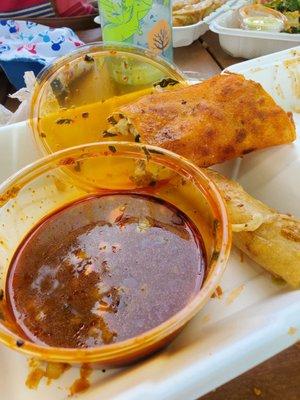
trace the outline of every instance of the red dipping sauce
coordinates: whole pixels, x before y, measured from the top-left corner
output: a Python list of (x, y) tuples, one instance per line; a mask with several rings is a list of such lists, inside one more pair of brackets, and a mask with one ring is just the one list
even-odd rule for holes
[(151, 196), (127, 193), (112, 193), (104, 195), (89, 197), (68, 205), (45, 218), (29, 233), (17, 250), (10, 265), (7, 281), (7, 299), (9, 311), (21, 335), (33, 342), (50, 346), (70, 348), (84, 348), (105, 345), (134, 337), (159, 325), (184, 308), (200, 290), (205, 273), (205, 256), (201, 235), (190, 219), (172, 205)]

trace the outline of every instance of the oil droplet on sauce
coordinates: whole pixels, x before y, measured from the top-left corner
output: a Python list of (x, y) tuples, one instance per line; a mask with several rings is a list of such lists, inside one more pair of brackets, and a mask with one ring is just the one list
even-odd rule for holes
[[(184, 308), (198, 292), (202, 284), (205, 271), (205, 257), (201, 236), (191, 220), (174, 206), (151, 196), (121, 192), (84, 198), (59, 210), (42, 220), (26, 237), (15, 253), (9, 271), (6, 286), (8, 309), (24, 338), (43, 345), (71, 348), (85, 348), (105, 345), (134, 337), (159, 325)], [(34, 376), (39, 377), (42, 373), (37, 371)]]

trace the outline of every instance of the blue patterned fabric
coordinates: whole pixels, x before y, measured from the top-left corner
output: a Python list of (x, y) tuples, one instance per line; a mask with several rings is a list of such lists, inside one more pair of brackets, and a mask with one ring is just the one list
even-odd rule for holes
[(18, 89), (25, 86), (23, 76), (25, 71), (32, 70), (36, 75), (45, 66), (50, 63), (56, 58), (68, 54), (83, 44), (72, 30), (68, 28), (58, 28), (54, 29), (43, 25), (27, 21), (0, 20), (0, 65), (3, 69), (11, 83)]

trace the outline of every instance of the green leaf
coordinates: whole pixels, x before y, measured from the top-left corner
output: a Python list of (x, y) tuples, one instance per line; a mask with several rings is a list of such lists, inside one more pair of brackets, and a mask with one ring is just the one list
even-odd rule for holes
[(153, 4), (153, 0), (122, 0), (121, 3), (114, 2), (110, 0), (100, 0), (100, 8), (108, 24), (104, 25), (103, 32), (104, 36), (107, 40), (120, 41), (124, 41), (130, 39), (139, 29), (140, 21), (148, 14), (151, 9)]
[(285, 5), (286, 11), (290, 11), (292, 12), (300, 10), (300, 0), (286, 0)]
[(139, 1), (134, 1), (134, 5), (133, 14), (136, 15), (138, 20), (140, 21), (148, 14), (151, 9), (153, 4), (153, 0), (141, 0)]
[(266, 6), (277, 10), (281, 12), (291, 11), (289, 12), (291, 12), (300, 10), (300, 0), (272, 0), (267, 3), (263, 4)]
[(134, 24), (134, 21), (130, 21), (126, 23), (121, 25), (111, 24), (104, 26), (103, 31), (103, 36), (109, 40), (113, 41), (122, 42), (128, 39), (136, 32), (138, 28), (138, 24)]
[(121, 4), (114, 1), (108, 0), (99, 0), (101, 12), (102, 12), (106, 21), (113, 24), (119, 25), (124, 23), (124, 22), (129, 20), (131, 15), (131, 9), (125, 6), (124, 2), (123, 0)]

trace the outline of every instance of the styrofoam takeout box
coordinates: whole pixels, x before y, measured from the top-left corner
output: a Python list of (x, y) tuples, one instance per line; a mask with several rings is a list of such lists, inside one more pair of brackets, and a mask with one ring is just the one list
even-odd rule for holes
[[(245, 256), (241, 258), (240, 252), (233, 248), (224, 277), (220, 283), (223, 293), (222, 298), (213, 298), (189, 324), (170, 346), (151, 357), (127, 368), (93, 372), (90, 378), (92, 386), (78, 397), (82, 400), (193, 400), (242, 373), (287, 347), (300, 340), (300, 290), (293, 290), (277, 284), (259, 267)], [(263, 86), (285, 110), (293, 112), (299, 138), (293, 144), (275, 147), (249, 154), (242, 159), (219, 165), (219, 170), (242, 183), (249, 193), (282, 212), (292, 212), (300, 219), (300, 189), (299, 182), (300, 160), (300, 99), (297, 81), (300, 65), (300, 47), (238, 64), (228, 68), (232, 72), (244, 74), (248, 78), (260, 82)], [(68, 388), (79, 375), (79, 370), (73, 367), (50, 385), (43, 379), (37, 390), (29, 390), (24, 383), (28, 374), (27, 362), (24, 356), (0, 345), (0, 400), (67, 400)], [(33, 141), (33, 136), (26, 122), (0, 128), (0, 182), (18, 169), (39, 157)]]
[(210, 14), (202, 20), (195, 24), (186, 26), (173, 27), (173, 47), (180, 47), (187, 46), (191, 44), (201, 36), (209, 30), (209, 25), (213, 20), (227, 11), (234, 8), (238, 4), (246, 4), (248, 0), (229, 0), (222, 6)]
[(279, 33), (245, 30), (240, 28), (240, 26), (236, 10), (230, 10), (213, 20), (209, 27), (212, 31), (219, 34), (219, 38), (220, 44), (224, 51), (235, 57), (240, 57), (249, 59), (258, 57), (291, 48), (300, 43), (300, 34)]

